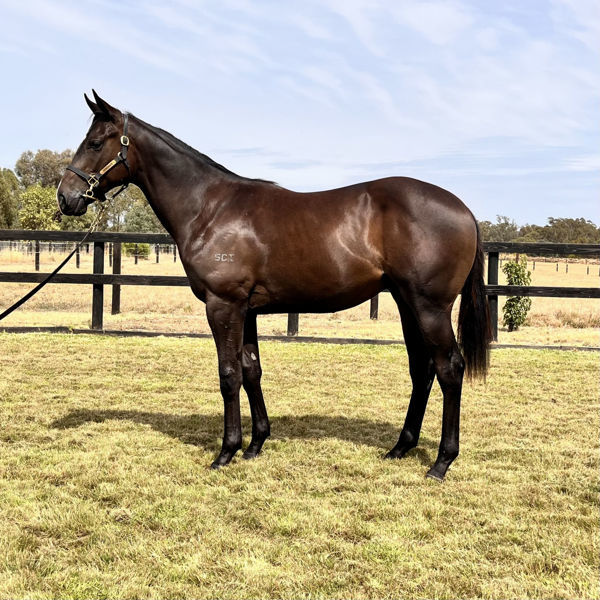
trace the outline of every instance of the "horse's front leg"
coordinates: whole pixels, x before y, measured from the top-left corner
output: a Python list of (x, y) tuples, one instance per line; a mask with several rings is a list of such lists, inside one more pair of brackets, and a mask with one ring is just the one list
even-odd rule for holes
[(217, 348), (220, 388), (224, 403), (224, 433), (221, 452), (212, 464), (212, 468), (218, 468), (229, 463), (242, 444), (242, 436), (239, 393), (242, 382), (242, 347), (245, 312), (245, 306), (215, 297), (207, 298), (206, 310), (208, 319)]
[(266, 439), (270, 434), (270, 427), (260, 382), (262, 373), (257, 336), (257, 314), (250, 311), (246, 316), (244, 329), (242, 362), (243, 386), (248, 396), (252, 419), (252, 440), (243, 455), (244, 460), (254, 458), (259, 454)]

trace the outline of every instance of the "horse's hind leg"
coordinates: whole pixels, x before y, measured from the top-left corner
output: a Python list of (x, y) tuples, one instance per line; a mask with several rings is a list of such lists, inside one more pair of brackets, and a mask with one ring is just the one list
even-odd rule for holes
[(410, 373), (412, 381), (412, 392), (403, 428), (397, 443), (386, 455), (385, 458), (401, 458), (411, 449), (417, 445), (430, 392), (435, 376), (435, 370), (433, 360), (424, 340), (415, 317), (410, 308), (398, 294), (393, 293), (400, 312), (405, 342), (408, 354)]
[(451, 314), (452, 302), (435, 302), (421, 296), (415, 297), (411, 303), (426, 345), (433, 360), (438, 381), (442, 390), (443, 396), (442, 434), (437, 459), (426, 476), (439, 480), (443, 479), (450, 465), (459, 454), (459, 440), (460, 406), (462, 385), (465, 363), (456, 341), (451, 322)]
[(242, 458), (248, 459), (256, 457), (260, 452), (265, 440), (270, 434), (270, 427), (260, 382), (262, 373), (257, 336), (256, 314), (252, 312), (247, 312), (244, 326), (242, 362), (243, 386), (249, 399), (252, 421), (252, 439)]

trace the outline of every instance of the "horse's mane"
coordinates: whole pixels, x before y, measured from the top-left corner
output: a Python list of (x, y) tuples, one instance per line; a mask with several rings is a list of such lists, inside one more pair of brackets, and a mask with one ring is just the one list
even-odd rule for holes
[(174, 149), (190, 157), (198, 159), (202, 162), (240, 180), (264, 183), (276, 185), (275, 182), (258, 178), (252, 178), (241, 176), (222, 165), (218, 163), (208, 156), (200, 152), (179, 139), (169, 132), (145, 122), (139, 118), (135, 117), (137, 121), (141, 123), (164, 142)]

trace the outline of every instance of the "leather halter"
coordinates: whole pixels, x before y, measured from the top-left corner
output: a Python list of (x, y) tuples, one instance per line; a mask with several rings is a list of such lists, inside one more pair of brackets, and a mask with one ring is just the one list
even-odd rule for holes
[[(99, 198), (94, 195), (95, 188), (99, 186), (101, 179), (111, 170), (122, 162), (130, 173), (130, 168), (127, 159), (127, 154), (130, 141), (127, 135), (128, 127), (128, 113), (124, 113), (123, 130), (123, 134), (120, 139), (121, 149), (116, 158), (105, 165), (97, 174), (93, 173), (89, 174), (71, 165), (67, 166), (65, 170), (70, 170), (84, 180), (90, 186), (82, 195), (91, 201), (95, 200), (104, 201), (106, 198)], [(130, 183), (125, 183), (113, 196), (113, 198), (124, 190)]]

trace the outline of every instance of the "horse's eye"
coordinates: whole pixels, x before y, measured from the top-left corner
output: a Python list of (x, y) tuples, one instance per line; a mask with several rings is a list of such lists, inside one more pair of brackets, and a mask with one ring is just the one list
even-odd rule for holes
[(102, 146), (103, 143), (102, 140), (92, 140), (88, 142), (88, 147), (94, 150), (99, 150)]

